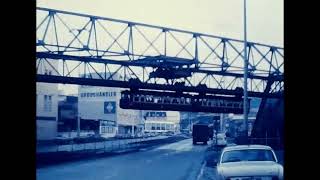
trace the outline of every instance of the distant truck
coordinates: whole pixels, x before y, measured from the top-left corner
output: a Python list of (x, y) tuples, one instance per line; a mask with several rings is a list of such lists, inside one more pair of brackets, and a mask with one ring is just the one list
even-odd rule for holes
[(213, 126), (212, 126), (209, 124), (194, 124), (193, 127), (192, 135), (193, 139), (193, 143), (194, 145), (198, 143), (196, 142), (204, 142), (202, 143), (207, 144), (208, 141), (213, 138)]

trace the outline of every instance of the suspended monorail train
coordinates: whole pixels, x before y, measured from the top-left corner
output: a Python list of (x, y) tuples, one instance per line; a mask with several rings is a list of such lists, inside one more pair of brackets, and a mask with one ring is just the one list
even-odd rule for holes
[(148, 91), (143, 91), (139, 90), (133, 91), (126, 90), (121, 92), (120, 107), (124, 109), (154, 110), (161, 110), (180, 111), (199, 112), (222, 113), (226, 113), (243, 114), (243, 100), (241, 96), (226, 96), (204, 95), (196, 95), (180, 93), (172, 92)]

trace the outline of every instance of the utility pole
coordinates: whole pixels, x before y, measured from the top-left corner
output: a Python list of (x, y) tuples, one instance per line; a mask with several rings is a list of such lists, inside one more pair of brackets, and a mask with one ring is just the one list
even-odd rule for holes
[(247, 101), (248, 103), (248, 94), (247, 85), (248, 67), (247, 49), (247, 37), (246, 13), (246, 0), (244, 0), (244, 101), (243, 106), (245, 126), (245, 134), (247, 141), (248, 139), (248, 111), (247, 113), (248, 106)]
[(224, 120), (223, 113), (220, 113), (220, 131), (223, 132), (224, 132), (224, 125), (223, 127), (224, 123)]
[(190, 115), (191, 115), (189, 111), (188, 113), (189, 125), (189, 132), (191, 132), (191, 120)]
[(77, 137), (80, 137), (80, 114), (78, 114), (77, 123)]
[(134, 125), (132, 123), (131, 132), (131, 136), (134, 137)]

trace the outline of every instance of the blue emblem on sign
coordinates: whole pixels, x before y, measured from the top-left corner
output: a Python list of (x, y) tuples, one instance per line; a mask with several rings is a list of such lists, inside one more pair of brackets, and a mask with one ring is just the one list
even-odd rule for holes
[(107, 114), (114, 114), (116, 111), (116, 102), (114, 101), (108, 101), (104, 102), (104, 113)]

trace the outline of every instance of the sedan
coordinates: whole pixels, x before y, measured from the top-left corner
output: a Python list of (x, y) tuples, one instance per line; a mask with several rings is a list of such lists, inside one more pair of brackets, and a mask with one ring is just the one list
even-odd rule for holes
[(283, 165), (279, 164), (276, 156), (272, 148), (268, 146), (260, 145), (237, 145), (225, 147), (222, 151), (218, 161), (215, 162), (217, 166), (217, 171), (218, 179), (223, 180), (278, 180), (283, 179)]

